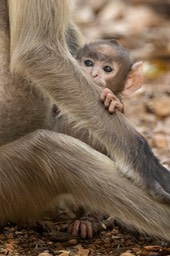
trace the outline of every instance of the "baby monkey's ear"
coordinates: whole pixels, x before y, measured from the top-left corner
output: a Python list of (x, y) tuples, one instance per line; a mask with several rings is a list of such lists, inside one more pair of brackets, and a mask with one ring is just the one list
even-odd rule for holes
[(129, 73), (126, 80), (124, 90), (121, 92), (122, 96), (127, 96), (138, 90), (143, 84), (143, 62), (141, 61), (133, 64)]

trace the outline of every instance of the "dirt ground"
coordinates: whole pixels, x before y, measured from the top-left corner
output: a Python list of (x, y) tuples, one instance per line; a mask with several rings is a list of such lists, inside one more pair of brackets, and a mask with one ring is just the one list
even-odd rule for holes
[[(143, 87), (137, 92), (125, 100), (125, 114), (141, 133), (146, 137), (154, 152), (159, 158), (162, 164), (169, 168), (170, 166), (170, 45), (169, 36), (167, 32), (170, 24), (167, 13), (167, 8), (169, 8), (168, 1), (148, 1), (144, 0), (139, 1), (135, 0), (131, 1), (101, 0), (94, 4), (97, 1), (86, 0), (77, 0), (75, 16), (78, 23), (81, 29), (88, 40), (103, 38), (109, 38), (116, 37), (131, 49), (133, 58), (144, 60), (145, 74), (145, 82)], [(161, 241), (147, 236), (143, 236), (136, 232), (131, 232), (115, 224), (109, 228), (103, 228), (93, 239), (83, 240), (59, 234), (57, 232), (48, 232), (41, 229), (30, 227), (20, 228), (22, 227), (10, 224), (0, 229), (0, 256), (5, 255), (12, 256), (16, 255), (21, 256), (31, 255), (32, 256), (86, 256), (101, 255), (128, 256), (147, 255), (151, 256), (170, 255), (170, 245), (165, 241)], [(146, 18), (136, 22), (136, 12), (142, 16), (145, 12)], [(125, 1), (131, 15), (131, 19), (124, 10), (125, 6)], [(49, 223), (55, 229), (57, 223), (54, 221)], [(158, 38), (160, 38), (159, 44), (164, 37), (163, 46), (158, 45)], [(136, 31), (132, 28), (136, 23)], [(112, 10), (111, 15), (109, 10)], [(157, 33), (154, 32), (156, 28)], [(143, 37), (141, 40), (141, 33)], [(165, 6), (161, 3), (164, 2)]]
[[(32, 228), (20, 228), (17, 226), (11, 226), (9, 225), (1, 230), (0, 239), (0, 255), (5, 255), (12, 256), (16, 255), (21, 256), (31, 255), (32, 256), (54, 256), (58, 255), (63, 256), (90, 256), (101, 255), (105, 256), (109, 255), (114, 256), (126, 256), (147, 255), (151, 256), (170, 255), (170, 244), (166, 243), (165, 241), (155, 240), (149, 237), (140, 235), (136, 232), (132, 232), (125, 230), (115, 225), (113, 228), (109, 228), (98, 233), (93, 239), (83, 240), (76, 238), (70, 238), (62, 236), (58, 237), (58, 234), (45, 232), (43, 233)], [(55, 227), (55, 221), (51, 224)]]

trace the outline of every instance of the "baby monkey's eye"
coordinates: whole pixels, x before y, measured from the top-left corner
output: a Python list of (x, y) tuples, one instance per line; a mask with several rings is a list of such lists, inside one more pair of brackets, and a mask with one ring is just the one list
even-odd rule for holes
[(93, 62), (90, 60), (86, 60), (85, 59), (84, 64), (89, 67), (92, 66), (93, 66)]
[(110, 66), (106, 66), (102, 69), (106, 72), (112, 72), (113, 70)]

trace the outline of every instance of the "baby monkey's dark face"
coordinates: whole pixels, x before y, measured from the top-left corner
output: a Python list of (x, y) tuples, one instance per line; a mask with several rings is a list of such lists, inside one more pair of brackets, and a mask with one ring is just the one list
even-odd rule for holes
[(84, 69), (91, 77), (96, 84), (104, 88), (106, 87), (110, 89), (114, 93), (122, 93), (127, 85), (128, 88), (132, 86), (133, 79), (136, 84), (135, 78), (140, 75), (139, 69), (142, 65), (141, 63), (137, 63), (134, 65), (131, 59), (127, 50), (120, 45), (119, 45), (117, 41), (113, 39), (109, 40), (102, 40), (85, 44), (84, 47), (80, 48), (77, 54), (76, 58), (80, 64)]
[(106, 45), (100, 45), (96, 46), (91, 46), (86, 49), (88, 50), (85, 50), (81, 60), (80, 61), (80, 65), (84, 67), (86, 72), (92, 77), (95, 83), (102, 87), (111, 87), (111, 85), (119, 69), (119, 65), (115, 60), (116, 57), (117, 59), (117, 53), (113, 48), (113, 47)]

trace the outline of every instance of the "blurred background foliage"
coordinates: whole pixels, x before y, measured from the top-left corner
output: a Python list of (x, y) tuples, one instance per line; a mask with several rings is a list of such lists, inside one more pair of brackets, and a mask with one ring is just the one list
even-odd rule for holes
[(119, 40), (119, 42), (129, 49), (133, 58), (145, 60), (145, 75), (149, 78), (154, 78), (165, 72), (167, 73), (170, 67), (170, 0), (93, 0), (75, 0), (75, 10), (74, 14), (76, 22), (81, 29), (85, 37), (88, 41), (104, 38), (104, 39), (115, 38)]

